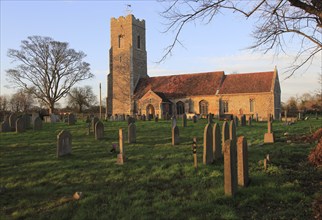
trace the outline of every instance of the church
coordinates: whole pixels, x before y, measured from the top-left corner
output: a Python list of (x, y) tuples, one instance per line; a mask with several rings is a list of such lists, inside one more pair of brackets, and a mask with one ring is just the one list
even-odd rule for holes
[(163, 118), (167, 115), (180, 115), (184, 114), (191, 115), (197, 114), (202, 116), (211, 113), (217, 116), (238, 115), (256, 116), (265, 121), (269, 113), (276, 119), (280, 119), (281, 107), (281, 92), (277, 68), (270, 71), (262, 72), (231, 74), (227, 74), (223, 71), (215, 71), (164, 76), (149, 77), (147, 67), (146, 37), (145, 28), (145, 20), (138, 20), (131, 14), (125, 17), (111, 18), (111, 47), (109, 53), (110, 72), (108, 75), (108, 80), (107, 115), (117, 115), (115, 114), (158, 116)]

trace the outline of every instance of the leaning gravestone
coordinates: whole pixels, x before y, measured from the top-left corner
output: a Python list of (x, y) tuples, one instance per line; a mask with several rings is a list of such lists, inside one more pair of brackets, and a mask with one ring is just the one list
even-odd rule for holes
[(0, 128), (0, 132), (10, 132), (11, 130), (9, 123), (9, 121), (8, 117), (5, 117), (4, 121), (2, 122)]
[(132, 124), (128, 125), (128, 143), (136, 143), (136, 125), (134, 123), (130, 123)]
[(72, 150), (72, 136), (70, 132), (66, 130), (62, 130), (57, 136), (57, 157), (60, 157), (66, 155), (71, 154)]
[(225, 141), (229, 139), (229, 126), (227, 121), (224, 121), (222, 129), (222, 151), (223, 149), (223, 148)]
[(16, 123), (17, 117), (16, 113), (12, 113), (11, 115), (10, 113), (9, 120), (9, 125), (12, 131), (15, 131), (16, 129)]
[(24, 125), (25, 127), (25, 123), (23, 118), (18, 118), (16, 121), (16, 133), (19, 133), (24, 132), (25, 128)]
[(172, 127), (172, 145), (177, 145), (180, 143), (179, 128), (177, 126), (173, 126), (175, 127)]
[(33, 130), (35, 131), (43, 129), (42, 128), (42, 119), (41, 121), (40, 117), (36, 117), (33, 122)]
[(224, 187), (225, 195), (232, 196), (234, 196), (237, 190), (237, 168), (236, 147), (235, 143), (231, 140), (226, 140), (225, 143), (223, 150), (224, 148)]
[(214, 160), (216, 160), (220, 158), (222, 158), (222, 147), (221, 138), (220, 127), (218, 123), (215, 123), (213, 129), (213, 156)]
[(213, 161), (213, 135), (212, 126), (210, 122), (208, 120), (208, 123), (205, 128), (204, 131), (204, 138), (203, 155), (203, 164), (211, 164)]
[(101, 121), (97, 121), (95, 125), (95, 138), (96, 140), (100, 140), (104, 138), (104, 126), (102, 122)]
[(244, 187), (248, 186), (249, 182), (248, 165), (248, 154), (247, 141), (245, 137), (244, 136), (240, 136), (239, 138), (238, 136), (237, 147), (237, 162), (238, 180), (238, 185)]

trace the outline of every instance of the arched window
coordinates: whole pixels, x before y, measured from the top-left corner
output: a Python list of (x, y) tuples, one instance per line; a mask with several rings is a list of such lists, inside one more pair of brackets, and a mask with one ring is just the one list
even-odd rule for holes
[(229, 112), (228, 103), (229, 102), (225, 100), (224, 102), (223, 100), (223, 112), (225, 113)]
[(255, 99), (254, 101), (254, 99), (250, 99), (250, 112), (254, 112)]
[(177, 114), (180, 115), (185, 113), (184, 104), (182, 101), (180, 101), (176, 103), (177, 110)]
[(208, 102), (204, 100), (203, 100), (199, 102), (199, 110), (200, 114), (202, 114), (207, 115), (208, 113)]
[(118, 38), (118, 47), (121, 48), (123, 47), (123, 35), (119, 35)]

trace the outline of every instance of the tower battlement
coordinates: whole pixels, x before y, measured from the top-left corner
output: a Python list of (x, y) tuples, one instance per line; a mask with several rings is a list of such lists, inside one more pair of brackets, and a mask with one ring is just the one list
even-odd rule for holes
[(127, 23), (135, 25), (140, 27), (145, 28), (145, 21), (143, 18), (142, 20), (135, 18), (135, 16), (131, 14), (130, 14), (126, 16), (121, 16), (117, 18), (111, 18), (111, 26), (114, 25), (118, 25), (120, 23)]

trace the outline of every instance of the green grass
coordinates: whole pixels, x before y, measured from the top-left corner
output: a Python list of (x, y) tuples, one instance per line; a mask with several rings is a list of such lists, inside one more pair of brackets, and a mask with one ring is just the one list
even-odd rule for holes
[[(105, 139), (98, 141), (91, 135), (86, 135), (86, 124), (80, 120), (73, 127), (63, 123), (45, 124), (42, 131), (36, 132), (29, 130), (24, 133), (0, 133), (1, 165), (1, 187), (6, 188), (1, 192), (0, 219), (166, 219), (312, 219), (312, 201), (321, 191), (319, 184), (320, 172), (306, 163), (308, 154), (315, 144), (299, 143), (288, 144), (283, 134), (287, 132), (291, 135), (302, 135), (321, 126), (321, 120), (312, 119), (308, 121), (301, 121), (291, 126), (284, 126), (279, 122), (274, 122), (273, 127), (277, 143), (262, 145), (267, 123), (253, 123), (252, 127), (237, 127), (237, 135), (247, 137), (249, 148), (249, 168), (251, 183), (248, 188), (239, 188), (235, 198), (224, 196), (223, 177), (223, 161), (217, 161), (213, 164), (206, 166), (202, 164), (202, 149), (203, 131), (207, 120), (201, 120), (195, 124), (188, 120), (188, 127), (183, 129), (179, 120), (181, 145), (171, 146), (171, 122), (160, 120), (157, 124), (153, 121), (137, 122), (137, 144), (125, 144), (126, 162), (123, 166), (116, 164), (116, 154), (110, 153), (111, 146), (118, 143), (118, 130), (121, 126), (127, 134), (127, 122), (105, 122)], [(72, 155), (56, 159), (56, 136), (63, 129), (68, 129), (73, 135)], [(197, 137), (199, 146), (197, 150), (199, 166), (197, 171), (193, 168), (192, 141), (193, 136)], [(266, 154), (270, 154), (271, 162), (266, 172), (258, 162), (264, 158)], [(83, 192), (83, 198), (77, 201), (70, 199), (76, 191)]]

